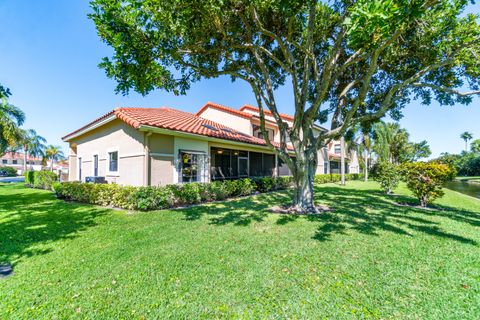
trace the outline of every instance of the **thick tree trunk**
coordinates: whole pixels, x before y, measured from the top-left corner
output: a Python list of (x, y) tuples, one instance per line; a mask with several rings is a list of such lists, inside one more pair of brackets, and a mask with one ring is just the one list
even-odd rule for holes
[(319, 213), (314, 203), (314, 180), (317, 164), (316, 151), (314, 154), (310, 154), (306, 152), (306, 153), (298, 157), (295, 163), (296, 168), (292, 172), (295, 186), (293, 204), (294, 210), (300, 213)]
[(364, 167), (365, 165), (364, 172), (364, 181), (367, 182), (368, 180), (368, 152), (365, 152), (364, 161)]
[(345, 140), (343, 136), (342, 136), (340, 141), (341, 147), (341, 166), (340, 170), (341, 174), (341, 185), (345, 185), (346, 184), (345, 179)]

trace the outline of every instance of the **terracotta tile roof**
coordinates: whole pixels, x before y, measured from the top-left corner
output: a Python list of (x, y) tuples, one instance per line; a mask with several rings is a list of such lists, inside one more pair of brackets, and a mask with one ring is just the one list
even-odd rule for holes
[[(249, 110), (259, 113), (261, 113), (260, 112), (259, 108), (251, 106), (252, 105), (245, 105), (240, 108), (240, 111)], [(294, 117), (290, 115), (286, 114), (280, 113), (281, 118), (288, 121), (294, 121)], [(268, 110), (264, 110), (265, 115), (272, 116), (274, 115)]]
[(251, 114), (246, 112), (222, 105), (212, 102), (209, 101), (194, 115), (198, 116), (202, 116), (201, 115), (204, 111), (210, 107), (218, 110), (222, 111), (242, 117), (248, 119), (250, 119), (254, 116)]
[[(153, 108), (121, 107), (99, 118), (87, 125), (65, 136), (64, 139), (88, 127), (105, 118), (109, 115), (113, 114), (119, 119), (137, 129), (141, 126), (147, 126), (205, 136), (227, 140), (265, 146), (266, 142), (262, 139), (243, 133), (213, 121), (205, 119), (191, 113), (167, 107)], [(280, 145), (275, 143), (276, 148)]]
[[(19, 152), (6, 152), (5, 154), (0, 157), (0, 159), (4, 159), (11, 160), (19, 159), (23, 160), (24, 158), (24, 154)], [(34, 157), (30, 156), (27, 156), (27, 161), (42, 161), (42, 158)]]

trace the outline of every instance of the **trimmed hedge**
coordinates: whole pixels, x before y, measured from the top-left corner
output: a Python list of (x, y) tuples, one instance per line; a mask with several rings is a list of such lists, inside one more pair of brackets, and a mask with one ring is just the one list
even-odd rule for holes
[(188, 205), (218, 200), (222, 200), (232, 197), (249, 195), (258, 192), (266, 192), (286, 189), (291, 185), (292, 177), (266, 177), (266, 178), (217, 181), (206, 183), (193, 183), (143, 187), (122, 186), (114, 184), (95, 184), (75, 182), (54, 183), (53, 189), (57, 196), (59, 198), (104, 206), (110, 206), (133, 210), (149, 211)]
[[(329, 183), (340, 182), (341, 180), (341, 174), (320, 174), (315, 176), (314, 180), (315, 184), (320, 184)], [(364, 178), (364, 174), (356, 173), (352, 173), (354, 174), (345, 174), (345, 179), (346, 181), (353, 180), (363, 180)]]
[(17, 169), (16, 169), (12, 167), (2, 166), (4, 167), (0, 167), (0, 176), (9, 177), (13, 177), (17, 176)]
[(33, 188), (52, 190), (52, 187), (55, 182), (58, 181), (58, 175), (53, 172), (45, 170), (40, 171), (27, 171), (24, 173), (26, 186), (27, 185)]
[[(105, 206), (110, 206), (132, 210), (151, 211), (213, 201), (223, 200), (232, 197), (251, 195), (256, 192), (263, 193), (278, 190), (284, 190), (292, 186), (292, 177), (266, 177), (262, 178), (215, 181), (208, 183), (193, 183), (143, 187), (122, 186), (114, 184), (97, 184), (73, 182), (54, 183), (53, 189), (58, 198)], [(323, 183), (340, 181), (340, 175), (330, 174), (326, 175), (317, 175), (314, 183)], [(357, 174), (347, 174), (346, 180), (362, 179), (362, 175)]]

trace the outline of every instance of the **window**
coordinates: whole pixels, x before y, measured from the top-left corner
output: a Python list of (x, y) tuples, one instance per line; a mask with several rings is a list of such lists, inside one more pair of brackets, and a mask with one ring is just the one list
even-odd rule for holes
[(78, 159), (79, 172), (78, 170), (78, 177), (79, 181), (82, 181), (82, 159), (80, 156)]
[(334, 149), (334, 153), (337, 154), (341, 154), (341, 145), (339, 144), (335, 144)]
[(2, 162), (2, 164), (7, 164), (8, 162), (8, 160), (7, 159), (3, 159)]
[(204, 176), (208, 170), (206, 170), (206, 166), (208, 158), (206, 154), (201, 152), (195, 152), (181, 151), (179, 156), (180, 166), (180, 175), (179, 180), (184, 183), (187, 182), (203, 182), (208, 179)]
[(94, 155), (93, 158), (93, 174), (96, 178), (98, 175), (98, 155)]
[(248, 177), (248, 152), (246, 151), (234, 150), (211, 147), (211, 174), (212, 180), (225, 179), (229, 179), (241, 177)]
[[(264, 139), (260, 126), (254, 125), (253, 126), (253, 136)], [(272, 141), (273, 141), (274, 137), (274, 130), (272, 129), (265, 128), (265, 129), (268, 134), (269, 139)]]
[(12, 164), (17, 164), (18, 162), (18, 160), (14, 160), (13, 159)]
[(118, 151), (108, 152), (109, 164), (109, 172), (118, 172)]
[(329, 173), (328, 170), (329, 166), (329, 162), (324, 162), (324, 174), (328, 174)]

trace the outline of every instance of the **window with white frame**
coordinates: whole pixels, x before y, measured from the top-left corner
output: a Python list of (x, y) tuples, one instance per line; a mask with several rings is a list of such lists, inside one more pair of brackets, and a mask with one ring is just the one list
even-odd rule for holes
[(111, 173), (117, 173), (118, 171), (118, 151), (110, 151), (112, 152), (108, 152), (108, 171)]
[(339, 144), (335, 144), (334, 147), (334, 153), (337, 154), (341, 154), (341, 145)]

